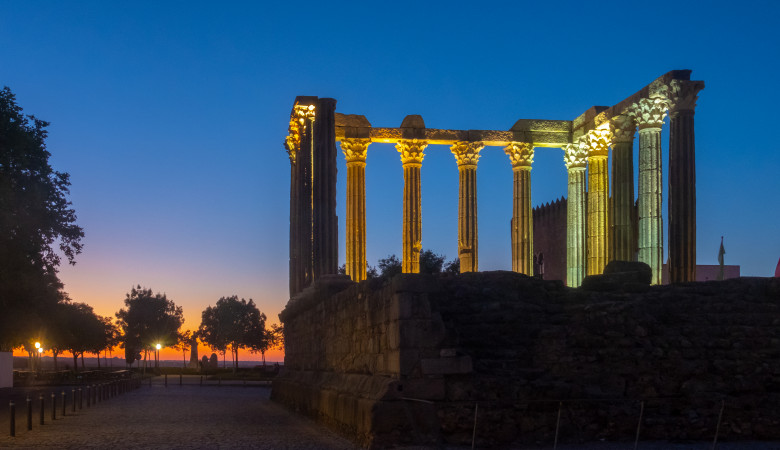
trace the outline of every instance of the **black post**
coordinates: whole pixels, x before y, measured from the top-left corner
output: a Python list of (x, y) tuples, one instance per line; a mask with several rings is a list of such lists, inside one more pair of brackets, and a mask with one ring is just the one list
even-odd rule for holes
[(56, 420), (56, 395), (54, 392), (51, 394), (52, 404), (51, 417), (52, 421)]
[(66, 394), (64, 390), (61, 392), (62, 400), (62, 416), (64, 417), (66, 414)]
[(10, 435), (11, 437), (15, 437), (15, 403), (12, 401), (9, 402), (10, 416)]
[(39, 419), (40, 425), (44, 425), (44, 417), (45, 403), (44, 399), (43, 394), (39, 394), (40, 408), (40, 415)]
[(32, 401), (28, 394), (26, 399), (27, 407), (27, 431), (32, 430)]
[(78, 388), (79, 406), (79, 410), (83, 409), (83, 391), (81, 387), (79, 388)]
[(72, 412), (76, 413), (76, 391), (74, 387), (72, 390)]

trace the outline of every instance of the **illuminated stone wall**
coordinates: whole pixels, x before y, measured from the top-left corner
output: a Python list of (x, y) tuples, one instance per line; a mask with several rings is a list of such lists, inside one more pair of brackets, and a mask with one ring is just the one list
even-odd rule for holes
[(780, 279), (744, 278), (724, 281), (647, 287), (641, 292), (599, 292), (565, 288), (561, 282), (536, 280), (513, 272), (485, 272), (441, 276), (401, 275), (386, 284), (375, 282), (354, 283), (328, 276), (290, 302), (282, 314), (288, 346), (284, 372), (274, 384), (272, 398), (334, 427), (363, 445), (379, 447), (406, 443), (470, 445), (473, 430), (475, 405), (479, 404), (476, 438), (478, 448), (522, 442), (552, 442), (559, 402), (563, 402), (560, 442), (605, 439), (633, 439), (642, 400), (645, 404), (642, 439), (712, 439), (722, 400), (725, 405), (721, 439), (780, 439)]

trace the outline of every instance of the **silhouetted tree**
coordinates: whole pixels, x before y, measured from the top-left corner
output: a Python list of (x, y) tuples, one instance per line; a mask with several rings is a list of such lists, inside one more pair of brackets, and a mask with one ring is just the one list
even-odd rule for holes
[(265, 352), (265, 324), (266, 316), (258, 310), (251, 298), (248, 302), (244, 299), (239, 300), (237, 296), (219, 298), (215, 306), (208, 306), (202, 313), (202, 321), (198, 331), (199, 338), (213, 349), (224, 353), (230, 347), (235, 372), (238, 366), (238, 350), (242, 348), (249, 348), (254, 351)]
[(437, 273), (441, 273), (445, 259), (444, 255), (435, 254), (432, 250), (421, 250), (419, 263), (420, 267), (420, 273), (433, 274)]
[[(430, 250), (422, 250), (420, 254), (420, 273), (425, 273), (432, 274), (442, 272), (442, 267), (446, 258), (442, 255), (437, 254)], [(391, 278), (397, 274), (402, 273), (402, 264), (396, 255), (392, 254), (387, 257), (379, 260), (377, 266), (379, 270), (379, 276), (386, 279)], [(376, 269), (374, 269), (374, 278), (376, 275)], [(459, 261), (458, 263), (458, 272), (459, 270)], [(368, 278), (372, 278), (370, 275)]]
[(183, 321), (183, 310), (163, 294), (152, 294), (152, 290), (143, 288), (139, 285), (127, 294), (124, 302), (126, 307), (116, 313), (117, 323), (122, 331), (122, 339), (126, 352), (126, 356), (143, 352), (143, 360), (147, 361), (149, 351), (153, 349), (158, 343), (165, 347), (173, 345), (177, 342), (178, 333)]
[(186, 368), (187, 361), (186, 358), (186, 351), (191, 348), (192, 334), (192, 330), (188, 330), (179, 333), (177, 337), (177, 344), (173, 347), (177, 350), (181, 350), (183, 354), (183, 367)]
[(281, 323), (279, 324), (272, 324), (270, 330), (269, 336), (270, 344), (269, 348), (279, 350), (284, 350), (284, 327)]
[(392, 254), (387, 257), (379, 260), (377, 266), (378, 267), (380, 276), (387, 279), (391, 278), (397, 274), (402, 273), (402, 266), (401, 262), (396, 255)]
[(59, 305), (58, 317), (60, 321), (57, 326), (61, 328), (59, 332), (62, 340), (61, 347), (72, 354), (74, 361), (74, 370), (78, 370), (78, 357), (82, 355), (82, 367), (84, 366), (83, 357), (84, 352), (98, 353), (106, 346), (105, 331), (105, 324), (102, 317), (95, 314), (92, 307), (84, 303), (73, 303), (67, 302)]
[(31, 324), (42, 324), (46, 316), (57, 303), (62, 300), (61, 285), (56, 275), (60, 259), (56, 246), (72, 265), (82, 248), (83, 230), (75, 224), (76, 214), (66, 197), (70, 183), (68, 174), (54, 171), (49, 164), (50, 153), (46, 150), (47, 123), (32, 116), (25, 116), (10, 89), (6, 87), (0, 90), (0, 313), (0, 351), (11, 351), (35, 336), (29, 336)]
[(459, 258), (455, 258), (445, 264), (442, 271), (445, 273), (459, 274), (460, 272), (460, 262)]

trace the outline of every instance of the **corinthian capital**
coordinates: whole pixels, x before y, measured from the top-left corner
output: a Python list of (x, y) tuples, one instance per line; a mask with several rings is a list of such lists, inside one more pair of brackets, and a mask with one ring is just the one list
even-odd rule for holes
[(636, 126), (633, 119), (627, 115), (620, 115), (613, 118), (610, 124), (613, 137), (612, 139), (613, 143), (628, 142), (633, 142)]
[(476, 167), (480, 156), (481, 149), (484, 148), (484, 143), (480, 142), (457, 141), (451, 147), (451, 151), (455, 156), (458, 167)]
[(531, 166), (533, 162), (534, 150), (533, 144), (522, 142), (511, 142), (504, 150), (509, 157), (513, 170), (526, 169), (530, 170)]
[(638, 103), (632, 104), (627, 110), (627, 114), (632, 117), (640, 130), (646, 128), (661, 128), (671, 101), (664, 97), (656, 97), (654, 98), (646, 98), (640, 99)]
[(341, 148), (346, 160), (347, 164), (355, 162), (360, 163), (365, 163), (367, 154), (367, 148), (371, 143), (371, 139), (342, 139), (340, 143)]
[(564, 162), (567, 169), (577, 169), (581, 168), (583, 169), (587, 166), (588, 154), (587, 147), (579, 143), (567, 144), (561, 148), (564, 150)]
[(286, 136), (284, 144), (291, 162), (291, 164), (295, 164), (297, 155), (300, 145), (300, 137), (297, 133)]
[(306, 119), (314, 119), (316, 115), (315, 105), (310, 105), (296, 104), (294, 107), (293, 114), (294, 118), (298, 120), (301, 125), (305, 126)]
[(671, 105), (670, 110), (675, 112), (689, 110), (687, 111), (692, 111), (695, 109), (698, 93), (704, 87), (702, 82), (696, 82), (680, 80), (672, 80), (671, 83), (670, 95)]
[(608, 150), (612, 140), (613, 134), (608, 125), (603, 127), (592, 130), (587, 133), (585, 141), (585, 145), (587, 149), (589, 157), (604, 157), (608, 156)]
[(424, 150), (428, 145), (427, 141), (415, 139), (411, 139), (409, 140), (401, 140), (396, 143), (396, 147), (401, 156), (402, 165), (421, 165), (424, 157)]

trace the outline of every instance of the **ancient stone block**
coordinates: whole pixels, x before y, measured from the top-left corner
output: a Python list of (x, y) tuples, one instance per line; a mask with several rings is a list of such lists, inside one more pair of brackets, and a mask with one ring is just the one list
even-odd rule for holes
[(458, 357), (453, 357), (433, 359), (422, 359), (420, 362), (423, 375), (461, 374), (473, 372), (473, 366), (471, 356), (456, 356)]

